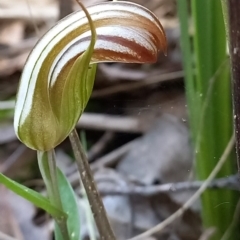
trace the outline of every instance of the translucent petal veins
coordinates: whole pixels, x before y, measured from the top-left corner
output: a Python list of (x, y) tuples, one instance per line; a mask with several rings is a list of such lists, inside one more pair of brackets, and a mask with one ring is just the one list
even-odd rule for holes
[[(14, 121), (15, 130), (20, 140), (32, 148), (38, 148), (37, 139), (33, 140), (34, 137), (44, 138), (53, 141), (52, 147), (68, 136), (63, 133), (60, 134), (62, 139), (59, 140), (59, 133), (60, 114), (58, 110), (55, 111), (56, 106), (56, 97), (60, 97), (59, 102), (64, 101), (61, 97), (68, 73), (76, 60), (89, 46), (91, 38), (91, 34), (89, 22), (84, 11), (78, 11), (66, 17), (59, 22), (43, 36), (34, 48), (28, 58), (23, 71), (18, 92)], [(97, 34), (97, 40), (95, 44), (94, 51), (91, 59), (91, 63), (105, 62), (127, 62), (136, 63), (155, 62), (159, 51), (166, 52), (166, 39), (164, 31), (159, 21), (155, 15), (145, 8), (139, 5), (127, 2), (108, 2), (97, 4), (87, 8), (95, 27)], [(28, 129), (21, 129), (26, 122), (32, 126)], [(26, 141), (37, 142), (33, 144), (27, 144)]]

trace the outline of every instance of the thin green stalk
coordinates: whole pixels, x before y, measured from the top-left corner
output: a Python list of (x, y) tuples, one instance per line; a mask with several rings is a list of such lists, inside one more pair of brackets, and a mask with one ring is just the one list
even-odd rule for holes
[(52, 190), (54, 199), (53, 200), (55, 204), (58, 208), (63, 209), (61, 199), (58, 185), (57, 174), (57, 168), (55, 159), (55, 155), (54, 151), (50, 151), (52, 152), (49, 152), (48, 164), (49, 166), (50, 174), (52, 182)]
[(194, 70), (193, 58), (192, 51), (192, 47), (190, 35), (189, 30), (189, 20), (190, 22), (189, 11), (188, 0), (178, 0), (177, 3), (178, 11), (178, 15), (180, 22), (181, 36), (180, 40), (182, 52), (182, 58), (184, 70), (185, 78), (186, 79), (185, 84), (186, 88), (185, 88), (188, 106), (188, 110), (191, 115), (191, 119), (190, 123), (192, 131), (192, 136), (194, 139), (194, 134), (197, 130), (197, 125), (196, 123), (198, 122), (197, 113), (199, 106), (199, 96), (197, 96), (196, 89), (196, 78)]
[(222, 8), (223, 15), (225, 26), (227, 40), (229, 41), (229, 22), (228, 17), (229, 19), (228, 15), (227, 0), (221, 0)]
[(69, 136), (73, 150), (80, 175), (83, 184), (90, 204), (95, 221), (99, 232), (100, 238), (102, 240), (114, 240), (116, 239), (113, 232), (109, 222), (107, 216), (101, 197), (97, 189), (87, 158), (75, 128)]
[[(45, 183), (48, 195), (49, 198), (51, 203), (59, 209), (64, 212), (61, 201), (57, 177), (57, 170), (55, 157), (54, 150), (49, 150), (51, 151), (44, 152), (38, 151), (38, 162), (41, 174)], [(64, 219), (54, 218), (60, 229), (64, 240), (70, 240), (67, 227), (67, 219)]]

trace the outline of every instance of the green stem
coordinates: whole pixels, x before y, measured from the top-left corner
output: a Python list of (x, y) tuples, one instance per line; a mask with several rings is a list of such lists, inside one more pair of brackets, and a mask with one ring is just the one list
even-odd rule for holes
[[(232, 131), (232, 113), (231, 102), (230, 79), (228, 57), (226, 53), (226, 44), (225, 31), (222, 11), (226, 14), (226, 0), (219, 1), (199, 0), (181, 0), (177, 1), (181, 26), (181, 42), (183, 53), (183, 60), (185, 72), (185, 79), (191, 131), (195, 152), (196, 172), (199, 179), (206, 179), (209, 174), (216, 163), (229, 138)], [(231, 190), (221, 190), (213, 191), (207, 190), (202, 196), (202, 211), (203, 225), (208, 228), (214, 226), (216, 229), (216, 234), (210, 239), (220, 239), (226, 229), (231, 221), (238, 195)], [(229, 175), (235, 173), (234, 165), (229, 160), (220, 171), (218, 177)], [(189, 35), (189, 20), (192, 20), (194, 29), (193, 35)], [(231, 202), (231, 204), (225, 205), (224, 208), (215, 208), (222, 202)], [(234, 155), (229, 156), (234, 162)], [(193, 73), (193, 69), (197, 69)]]
[(221, 0), (222, 8), (223, 15), (225, 27), (227, 40), (229, 41), (229, 24), (228, 17), (229, 19), (228, 15), (227, 0)]
[[(49, 199), (52, 204), (62, 211), (64, 211), (62, 205), (60, 194), (57, 177), (57, 170), (54, 150), (51, 150), (46, 152), (38, 151), (38, 162), (41, 174), (45, 183)], [(67, 219), (54, 218), (60, 229), (64, 240), (70, 240), (67, 227)]]
[(51, 178), (52, 182), (52, 191), (54, 199), (53, 200), (56, 205), (59, 209), (63, 209), (61, 199), (58, 183), (57, 174), (57, 168), (55, 159), (55, 155), (54, 151), (50, 151), (52, 152), (49, 152), (49, 157), (48, 162), (50, 173)]
[(86, 156), (75, 128), (69, 136), (74, 153), (76, 160), (76, 161), (82, 182), (86, 191), (87, 196), (90, 204), (95, 221), (99, 232), (100, 238), (102, 240), (114, 240), (116, 239), (113, 232), (109, 222), (107, 216), (102, 200), (96, 187), (92, 173)]

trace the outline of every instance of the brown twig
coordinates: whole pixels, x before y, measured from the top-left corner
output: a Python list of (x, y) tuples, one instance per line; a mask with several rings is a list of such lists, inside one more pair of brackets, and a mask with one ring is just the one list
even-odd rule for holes
[(100, 168), (112, 166), (112, 165), (116, 164), (119, 159), (131, 149), (133, 148), (135, 144), (140, 140), (138, 139), (136, 139), (118, 148), (102, 157), (97, 160), (92, 164), (91, 165), (92, 170), (95, 171), (99, 169)]
[(22, 145), (19, 145), (15, 151), (6, 159), (2, 165), (0, 165), (0, 172), (5, 173), (12, 167), (17, 160), (19, 160), (19, 157), (25, 153), (26, 153), (26, 148), (27, 150), (26, 146), (21, 144)]
[(235, 115), (234, 116), (235, 125), (236, 141), (236, 147), (238, 168), (239, 174), (240, 172), (240, 14), (239, 16), (240, 10), (240, 1), (238, 0), (228, 0), (229, 31), (229, 36), (230, 54), (232, 74), (233, 90), (233, 102)]
[[(145, 132), (151, 127), (152, 123), (151, 119), (149, 117), (147, 122), (144, 118), (132, 117), (119, 116), (113, 115), (101, 114), (87, 113), (83, 113), (77, 125), (77, 127), (85, 129), (97, 130), (106, 131), (118, 132), (137, 133), (143, 133)], [(6, 124), (4, 127), (0, 126), (2, 133), (1, 131), (0, 140), (0, 144), (9, 142), (16, 139), (17, 138), (12, 125), (7, 126)], [(9, 133), (4, 135), (4, 131)], [(2, 105), (3, 107), (3, 102)]]
[(200, 237), (199, 240), (208, 240), (215, 234), (216, 230), (215, 228), (208, 228), (210, 229), (206, 229)]
[[(91, 164), (91, 168), (93, 172), (96, 172), (98, 169), (112, 166), (117, 163), (118, 160), (132, 148), (133, 148), (138, 139), (136, 139), (116, 149), (102, 157), (98, 159)], [(72, 185), (78, 185), (79, 181), (78, 182), (79, 175), (76, 171), (69, 176), (69, 179)]]
[(88, 155), (89, 162), (91, 162), (101, 154), (106, 148), (110, 142), (112, 142), (113, 139), (115, 135), (115, 133), (110, 131), (106, 131), (101, 138), (92, 146), (88, 152), (87, 157)]
[(84, 113), (81, 117), (79, 122), (77, 126), (85, 129), (98, 130), (116, 131), (118, 132), (139, 133), (145, 132), (151, 125), (151, 123), (140, 118), (134, 117), (128, 117), (118, 116), (103, 114), (88, 113)]
[[(169, 183), (160, 185), (148, 186), (138, 186), (134, 185), (128, 186), (105, 186), (99, 187), (99, 191), (100, 191), (102, 195), (140, 195), (146, 197), (150, 197), (163, 193), (189, 191), (197, 190), (198, 189), (203, 185), (204, 181), (195, 181), (191, 182), (187, 182)], [(240, 189), (238, 181), (238, 177), (239, 176), (235, 175), (230, 177), (217, 179), (209, 183), (210, 184), (206, 187), (210, 189), (215, 189), (224, 188), (233, 190), (240, 191)]]
[(169, 217), (159, 224), (143, 233), (137, 236), (130, 239), (131, 240), (141, 240), (163, 230), (163, 229), (174, 221), (178, 218), (183, 215), (183, 214), (201, 195), (206, 189), (207, 187), (213, 180), (222, 167), (223, 165), (226, 161), (234, 146), (235, 142), (234, 134), (233, 134), (219, 161), (212, 171), (208, 177), (201, 186), (187, 202), (179, 209)]
[[(200, 188), (205, 181), (193, 181), (191, 182), (184, 182), (168, 183), (159, 185), (143, 186), (132, 184), (124, 186), (119, 186), (118, 184), (114, 185), (108, 185), (100, 184), (98, 188), (99, 192), (103, 195), (125, 195), (138, 196), (151, 197), (163, 193), (190, 191), (194, 191)], [(236, 191), (240, 191), (238, 179), (238, 175), (234, 175), (223, 178), (216, 179), (209, 183), (207, 187), (209, 189), (227, 189)], [(103, 178), (96, 177), (96, 183), (105, 181), (110, 182), (117, 182), (112, 177), (107, 176)], [(72, 185), (76, 185), (78, 182), (78, 175), (74, 172), (69, 178)], [(135, 179), (127, 179), (131, 182), (136, 181)], [(137, 184), (142, 184), (140, 183), (136, 182)], [(96, 170), (95, 168), (92, 170)], [(119, 176), (122, 177), (124, 176)]]
[(183, 77), (184, 75), (183, 71), (179, 71), (175, 72), (165, 73), (160, 75), (158, 74), (150, 76), (144, 77), (148, 79), (142, 81), (125, 84), (119, 84), (116, 86), (109, 87), (104, 89), (94, 91), (91, 96), (92, 98), (97, 97), (103, 97), (111, 95), (122, 92), (126, 92), (138, 89), (149, 85), (167, 81), (172, 80), (178, 79)]
[(100, 238), (102, 240), (114, 240), (116, 239), (112, 230), (109, 222), (107, 216), (103, 203), (96, 187), (92, 173), (86, 156), (77, 133), (75, 129), (74, 129), (69, 136), (74, 153), (81, 178), (83, 184), (90, 204), (96, 224), (99, 232)]
[[(18, 19), (26, 21), (30, 23), (32, 22), (32, 17), (30, 16), (28, 11), (26, 11), (26, 9), (25, 5), (21, 4), (17, 5), (16, 4), (15, 8), (9, 8), (3, 9), (5, 8), (0, 8), (0, 18), (1, 20), (5, 19), (4, 20)], [(45, 7), (43, 12), (43, 8), (41, 7), (31, 7), (34, 17), (35, 21), (37, 22), (50, 21), (54, 21), (55, 23), (57, 16), (58, 12), (56, 7), (55, 7), (49, 6), (51, 7)]]

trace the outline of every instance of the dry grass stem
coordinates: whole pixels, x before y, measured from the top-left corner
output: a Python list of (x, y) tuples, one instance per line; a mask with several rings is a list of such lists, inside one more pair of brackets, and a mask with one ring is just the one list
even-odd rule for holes
[(96, 186), (87, 158), (85, 154), (76, 130), (74, 129), (70, 134), (69, 136), (74, 153), (79, 172), (80, 176), (86, 192), (95, 221), (99, 232), (100, 238), (102, 240), (114, 240), (116, 239), (113, 232), (109, 222), (107, 216), (102, 200)]
[(183, 215), (184, 212), (197, 200), (206, 189), (207, 187), (210, 183), (216, 176), (218, 172), (219, 172), (223, 165), (226, 161), (234, 146), (235, 142), (235, 138), (234, 134), (233, 134), (219, 161), (208, 177), (198, 190), (182, 207), (169, 217), (165, 220), (159, 224), (143, 233), (137, 236), (130, 239), (131, 240), (137, 240), (144, 239), (156, 233), (160, 232), (167, 226), (173, 222), (178, 218)]
[(0, 232), (0, 239), (3, 240), (19, 240), (17, 239), (12, 237), (2, 232)]

